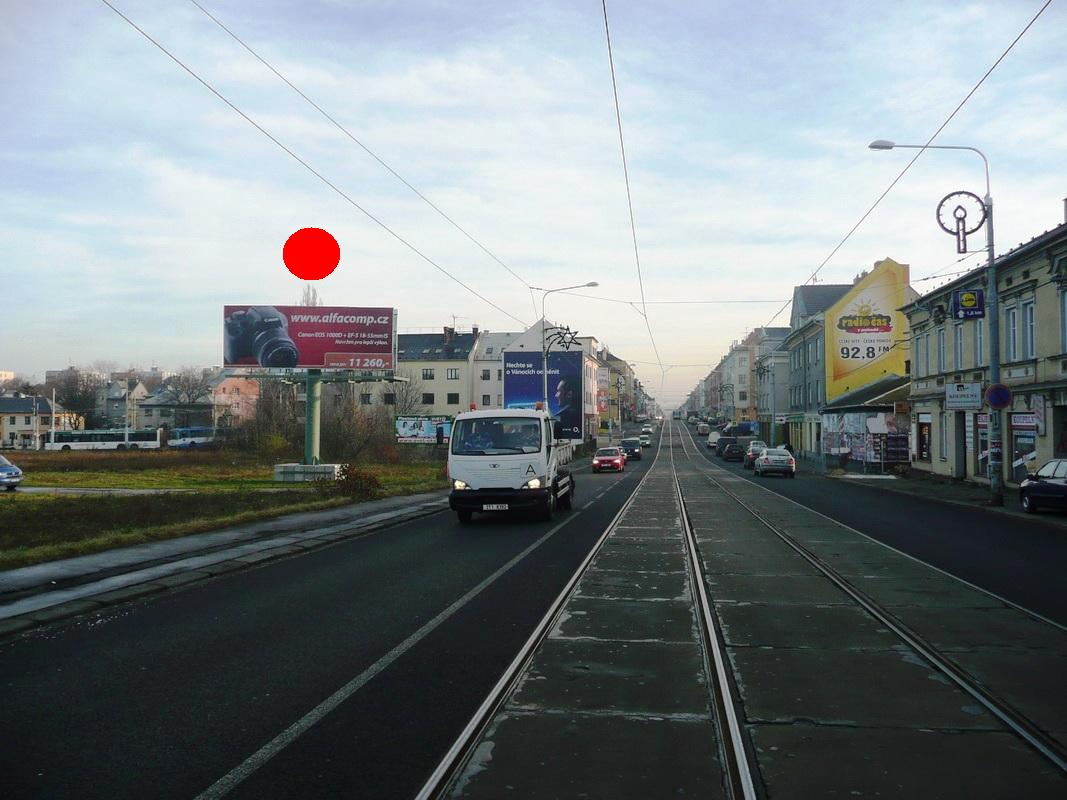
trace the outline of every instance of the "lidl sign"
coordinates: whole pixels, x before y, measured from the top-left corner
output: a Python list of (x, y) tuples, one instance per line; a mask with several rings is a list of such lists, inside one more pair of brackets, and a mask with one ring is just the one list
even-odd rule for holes
[(971, 289), (969, 290), (957, 290), (953, 293), (951, 314), (954, 319), (960, 320), (985, 318), (984, 289)]

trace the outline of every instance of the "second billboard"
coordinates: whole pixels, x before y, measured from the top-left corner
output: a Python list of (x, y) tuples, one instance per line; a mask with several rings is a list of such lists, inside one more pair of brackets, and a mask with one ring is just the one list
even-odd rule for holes
[[(548, 360), (548, 409), (550, 414), (558, 419), (564, 437), (576, 441), (583, 439), (582, 380), (583, 352), (550, 352)], [(504, 407), (509, 408), (533, 409), (542, 399), (543, 386), (542, 353), (504, 352)]]

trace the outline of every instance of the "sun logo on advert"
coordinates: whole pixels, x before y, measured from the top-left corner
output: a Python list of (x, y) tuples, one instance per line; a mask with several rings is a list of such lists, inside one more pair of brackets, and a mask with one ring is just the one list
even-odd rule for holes
[(892, 318), (888, 315), (880, 312), (876, 303), (869, 298), (860, 297), (849, 312), (837, 320), (837, 327), (842, 330), (854, 334), (884, 332), (892, 332)]

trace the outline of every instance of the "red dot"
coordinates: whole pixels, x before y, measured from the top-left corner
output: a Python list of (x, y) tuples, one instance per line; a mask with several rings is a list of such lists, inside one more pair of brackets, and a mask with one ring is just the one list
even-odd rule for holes
[(283, 261), (290, 272), (297, 277), (306, 280), (319, 280), (331, 274), (338, 265), (340, 257), (340, 248), (333, 236), (325, 230), (317, 228), (304, 228), (297, 231), (290, 236), (283, 247)]

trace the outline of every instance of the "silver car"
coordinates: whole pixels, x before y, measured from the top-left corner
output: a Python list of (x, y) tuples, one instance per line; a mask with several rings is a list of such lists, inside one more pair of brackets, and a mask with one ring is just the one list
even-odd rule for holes
[(796, 472), (796, 460), (788, 451), (781, 449), (764, 448), (756, 457), (753, 463), (755, 475), (760, 477), (771, 474), (781, 474), (791, 478), (795, 478)]
[(4, 456), (0, 455), (0, 487), (4, 487), (9, 491), (14, 491), (17, 485), (22, 482), (24, 475), (21, 469), (14, 465)]

